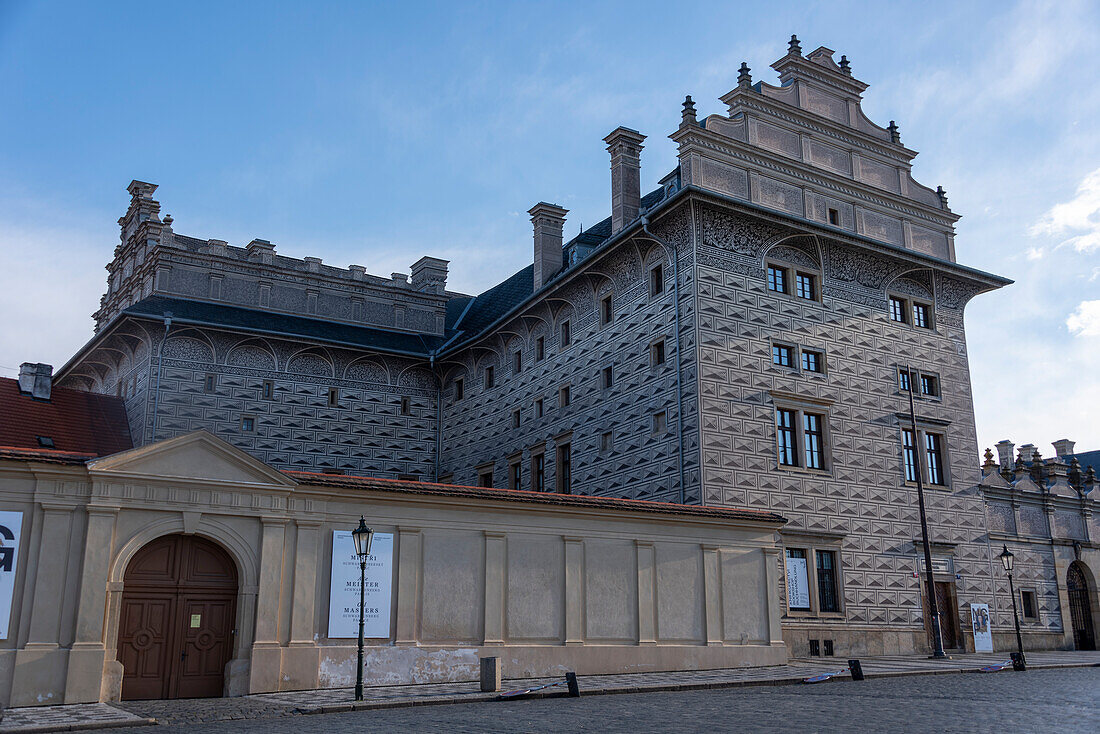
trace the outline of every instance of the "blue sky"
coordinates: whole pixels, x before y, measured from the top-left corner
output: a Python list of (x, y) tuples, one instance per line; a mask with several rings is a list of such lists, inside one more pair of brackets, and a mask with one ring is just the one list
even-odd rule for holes
[(701, 115), (724, 111), (717, 98), (736, 85), (737, 65), (747, 60), (756, 80), (776, 81), (769, 64), (784, 54), (790, 33), (798, 33), (806, 52), (822, 44), (849, 56), (855, 76), (870, 84), (863, 108), (876, 122), (898, 121), (904, 144), (919, 151), (914, 176), (928, 186), (944, 185), (960, 220), (956, 245), (960, 262), (1015, 278), (1018, 284), (970, 304), (967, 323), (980, 445), (1006, 438), (1052, 453), (1048, 442), (1068, 436), (1083, 449), (1100, 447), (1100, 181), (1099, 9), (1096, 3), (849, 3), (316, 3), (29, 3), (1, 0), (0, 25), (0, 374), (11, 375), (21, 361), (48, 361), (59, 367), (91, 334), (90, 314), (97, 307), (131, 178), (153, 182), (177, 232), (243, 244), (257, 237), (271, 240), (284, 255), (317, 256), (334, 265), (361, 264), (374, 274), (404, 271), (424, 253), (450, 259), (452, 288), (478, 292), (531, 261), (529, 206), (542, 199), (570, 208), (567, 231), (602, 220), (609, 210), (609, 172), (602, 136), (621, 123), (647, 134), (642, 183), (652, 185), (676, 164), (672, 141), (684, 94), (693, 94)]

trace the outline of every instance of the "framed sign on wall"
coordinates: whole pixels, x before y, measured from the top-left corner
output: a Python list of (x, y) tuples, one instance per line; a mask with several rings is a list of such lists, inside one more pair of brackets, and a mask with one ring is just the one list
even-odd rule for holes
[[(358, 638), (360, 562), (356, 555), (351, 531), (333, 531), (333, 546), (331, 570), (328, 638)], [(393, 533), (375, 533), (366, 565), (364, 595), (364, 638), (390, 638), (390, 625), (393, 547), (394, 539)]]
[(22, 512), (4, 511), (0, 513), (0, 639), (8, 639), (14, 597), (15, 579), (18, 567), (22, 519)]

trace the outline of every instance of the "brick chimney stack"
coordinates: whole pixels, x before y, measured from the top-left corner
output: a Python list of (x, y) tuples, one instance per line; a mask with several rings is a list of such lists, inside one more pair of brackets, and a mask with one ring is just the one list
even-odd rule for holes
[(533, 287), (536, 291), (560, 270), (563, 264), (563, 231), (567, 210), (557, 205), (544, 202), (540, 202), (528, 211), (533, 225), (534, 259), (534, 270)]
[(34, 363), (23, 363), (20, 367), (18, 382), (18, 388), (21, 393), (30, 395), (34, 398), (46, 401), (50, 400), (52, 387), (52, 366), (48, 364)]
[(1071, 456), (1074, 452), (1075, 442), (1068, 439), (1062, 439), (1053, 442), (1057, 457), (1064, 457)]
[(640, 178), (640, 154), (646, 137), (634, 130), (620, 126), (604, 138), (611, 157), (612, 217), (612, 234), (616, 234), (639, 215), (641, 195)]

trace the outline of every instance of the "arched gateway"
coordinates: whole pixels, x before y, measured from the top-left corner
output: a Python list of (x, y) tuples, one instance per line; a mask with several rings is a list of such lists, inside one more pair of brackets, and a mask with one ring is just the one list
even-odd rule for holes
[(1089, 591), (1083, 565), (1078, 561), (1070, 565), (1067, 575), (1067, 589), (1074, 642), (1076, 650), (1096, 650), (1096, 645), (1091, 605), (1089, 599)]
[(152, 541), (138, 551), (128, 565), (125, 573), (118, 639), (118, 658), (124, 668), (122, 699), (153, 699), (222, 696), (224, 687), (224, 670), (232, 654), (232, 641), (238, 588), (236, 567), (229, 555), (215, 543), (195, 536), (169, 535)]

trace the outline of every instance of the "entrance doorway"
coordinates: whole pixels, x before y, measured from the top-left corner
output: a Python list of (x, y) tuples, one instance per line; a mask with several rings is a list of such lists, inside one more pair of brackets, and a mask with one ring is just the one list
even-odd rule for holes
[(1067, 589), (1075, 649), (1080, 650), (1095, 650), (1096, 646), (1091, 605), (1089, 598), (1089, 592), (1084, 567), (1078, 560), (1070, 565), (1067, 576)]
[[(952, 650), (960, 647), (959, 625), (955, 601), (954, 584), (950, 582), (943, 582), (937, 581), (933, 584), (936, 597), (937, 612), (939, 613), (942, 643), (945, 650)], [(934, 650), (934, 644), (930, 613), (928, 605), (926, 600), (924, 607), (924, 617), (928, 640), (929, 648)]]
[(124, 667), (122, 698), (127, 700), (208, 697), (222, 696), (224, 688), (224, 668), (231, 658), (236, 599), (238, 590), (235, 564), (225, 551), (213, 542), (193, 536), (171, 535), (150, 542), (133, 557), (125, 572), (118, 638), (118, 658)]

